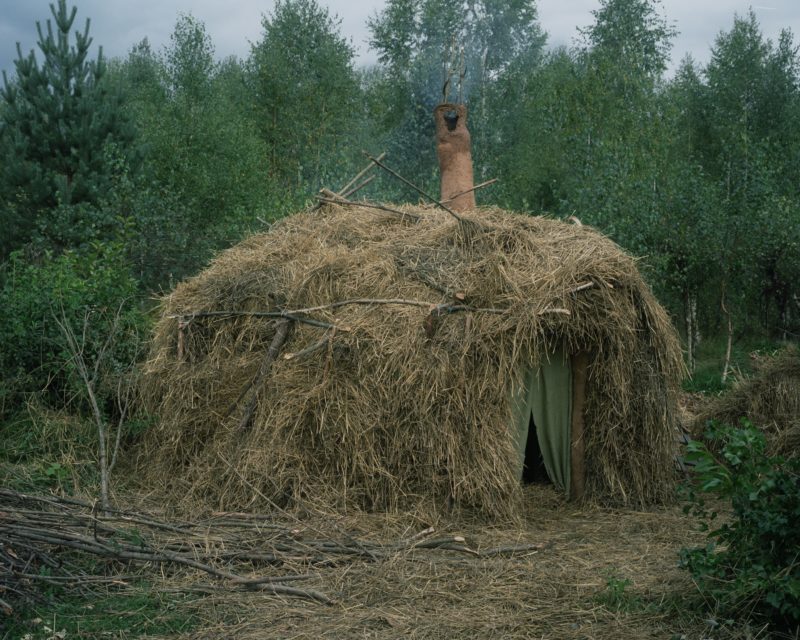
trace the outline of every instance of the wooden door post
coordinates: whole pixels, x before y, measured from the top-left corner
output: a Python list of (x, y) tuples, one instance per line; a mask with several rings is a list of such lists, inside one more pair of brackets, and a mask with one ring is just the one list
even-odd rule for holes
[(570, 500), (579, 500), (583, 498), (585, 493), (585, 434), (584, 411), (588, 363), (589, 357), (586, 351), (574, 354), (571, 358), (571, 365), (573, 381), (572, 386), (571, 448), (570, 483)]

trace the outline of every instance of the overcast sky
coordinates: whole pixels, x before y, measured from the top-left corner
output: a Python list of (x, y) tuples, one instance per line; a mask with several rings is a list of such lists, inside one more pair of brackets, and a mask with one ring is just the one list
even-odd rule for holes
[[(204, 22), (220, 58), (232, 55), (243, 57), (248, 55), (251, 43), (261, 38), (261, 16), (272, 11), (274, 0), (138, 0), (134, 2), (114, 0), (68, 0), (68, 5), (78, 4), (78, 23), (82, 26), (87, 16), (92, 20), (91, 32), (95, 45), (102, 45), (107, 56), (124, 56), (134, 44), (147, 37), (156, 50), (160, 50), (168, 41), (179, 13), (190, 13)], [(662, 7), (666, 17), (679, 31), (672, 50), (673, 69), (686, 53), (691, 53), (697, 62), (705, 63), (718, 32), (731, 29), (734, 14), (744, 15), (752, 5), (765, 36), (775, 40), (782, 29), (788, 27), (794, 32), (796, 44), (800, 44), (800, 0), (761, 0), (759, 5), (745, 0), (663, 0)], [(49, 0), (0, 0), (0, 70), (12, 71), (16, 53), (16, 43), (20, 41), (24, 54), (36, 46), (35, 22), (50, 17)], [(547, 32), (549, 45), (573, 44), (578, 28), (592, 24), (591, 11), (599, 6), (599, 0), (538, 0), (540, 25)], [(341, 19), (342, 33), (352, 41), (361, 64), (375, 62), (374, 54), (368, 50), (366, 20), (384, 6), (384, 0), (318, 0)]]

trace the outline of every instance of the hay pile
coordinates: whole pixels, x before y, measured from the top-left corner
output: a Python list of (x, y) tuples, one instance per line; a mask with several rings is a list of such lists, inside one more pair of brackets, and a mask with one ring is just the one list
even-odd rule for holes
[[(591, 351), (586, 410), (587, 493), (597, 499), (636, 505), (669, 499), (672, 491), (673, 422), (682, 363), (678, 339), (667, 317), (638, 273), (634, 260), (593, 229), (491, 209), (467, 214), (478, 226), (460, 224), (444, 212), (406, 207), (406, 218), (370, 210), (332, 207), (295, 215), (223, 253), (202, 274), (181, 284), (163, 302), (163, 316), (156, 328), (142, 394), (160, 422), (147, 433), (140, 458), (142, 472), (178, 495), (230, 509), (313, 500), (335, 509), (350, 507), (393, 510), (421, 502), (474, 507), (493, 517), (511, 515), (521, 494), (514, 472), (514, 450), (509, 431), (512, 391), (520, 382), (522, 366), (539, 361), (560, 344), (569, 352)], [(286, 342), (278, 346), (282, 319), (251, 313), (280, 312), (317, 323), (291, 321)], [(283, 350), (268, 369), (265, 355), (271, 345)], [(379, 303), (331, 304), (363, 299), (383, 300)]]
[(752, 375), (739, 379), (731, 389), (708, 403), (698, 416), (693, 431), (700, 434), (710, 420), (736, 426), (744, 416), (754, 425), (763, 430), (766, 436), (769, 454), (790, 458), (800, 456), (800, 349), (795, 345), (789, 345), (771, 357), (760, 358)]

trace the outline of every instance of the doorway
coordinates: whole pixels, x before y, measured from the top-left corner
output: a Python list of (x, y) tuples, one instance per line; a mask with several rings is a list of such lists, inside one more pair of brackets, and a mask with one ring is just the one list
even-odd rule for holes
[(572, 375), (569, 357), (560, 348), (536, 365), (525, 368), (513, 404), (517, 475), (524, 482), (549, 482), (562, 491), (569, 492), (572, 385)]
[(529, 420), (528, 432), (523, 464), (522, 477), (523, 484), (553, 484), (548, 474), (543, 455), (539, 442), (536, 425), (533, 415), (531, 414)]
[(560, 349), (539, 365), (526, 368), (523, 372), (520, 386), (515, 392), (512, 403), (513, 419), (511, 427), (516, 456), (515, 465), (517, 476), (523, 483), (551, 483), (559, 489), (564, 490), (570, 499), (582, 499), (586, 489), (585, 468), (586, 444), (585, 436), (584, 411), (590, 356), (589, 352), (581, 351), (569, 357)]

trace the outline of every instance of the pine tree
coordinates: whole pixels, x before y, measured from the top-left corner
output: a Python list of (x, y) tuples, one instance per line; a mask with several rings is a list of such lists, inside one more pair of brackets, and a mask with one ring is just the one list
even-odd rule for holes
[[(0, 196), (5, 200), (0, 203), (4, 232), (0, 245), (0, 257), (40, 235), (59, 248), (76, 241), (76, 214), (65, 215), (64, 207), (83, 205), (94, 207), (107, 197), (116, 172), (129, 170), (136, 166), (135, 131), (122, 110), (122, 97), (105, 79), (106, 68), (101, 48), (95, 61), (88, 60), (91, 43), (88, 18), (82, 32), (76, 30), (74, 44), (70, 44), (70, 34), (78, 8), (67, 9), (66, 0), (58, 0), (58, 6), (50, 5), (53, 21), (47, 19), (45, 31), (37, 21), (38, 43), (43, 59), (40, 65), (33, 50), (26, 57), (17, 43), (16, 78), (10, 80), (4, 71), (0, 95), (4, 103), (0, 123)], [(92, 233), (103, 223), (94, 217), (81, 232)]]

